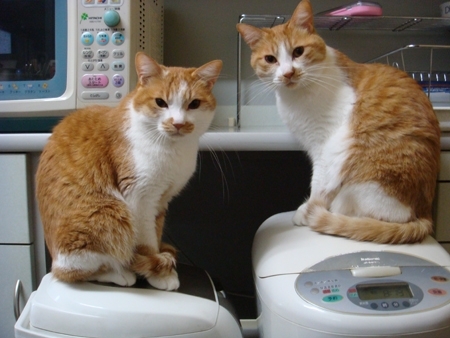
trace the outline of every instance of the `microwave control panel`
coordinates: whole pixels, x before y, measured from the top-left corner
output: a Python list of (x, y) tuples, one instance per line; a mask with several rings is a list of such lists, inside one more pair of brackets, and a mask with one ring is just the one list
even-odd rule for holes
[(142, 1), (122, 0), (78, 0), (77, 59), (77, 108), (93, 104), (98, 104), (114, 106), (130, 91), (134, 89), (137, 79), (134, 62), (135, 54), (141, 50), (153, 58), (158, 62), (162, 62), (163, 44), (163, 0), (146, 0)]

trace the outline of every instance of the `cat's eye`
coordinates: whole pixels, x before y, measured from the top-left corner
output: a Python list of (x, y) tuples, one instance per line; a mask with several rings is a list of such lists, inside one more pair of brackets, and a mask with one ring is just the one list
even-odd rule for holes
[(199, 108), (201, 101), (199, 99), (195, 99), (188, 105), (188, 109), (195, 109)]
[(156, 98), (155, 101), (157, 105), (161, 108), (168, 108), (168, 106), (166, 102), (162, 99), (160, 98)]
[(277, 59), (272, 55), (266, 55), (265, 57), (265, 61), (270, 64), (273, 64), (277, 62)]
[(293, 57), (296, 58), (300, 57), (304, 52), (304, 47), (296, 47), (293, 52)]

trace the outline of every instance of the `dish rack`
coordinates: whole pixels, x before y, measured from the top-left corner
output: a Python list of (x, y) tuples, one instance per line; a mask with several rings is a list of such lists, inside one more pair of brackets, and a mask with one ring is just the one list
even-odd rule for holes
[[(447, 30), (450, 26), (450, 18), (442, 17), (422, 17), (400, 16), (336, 16), (314, 15), (314, 25), (316, 29), (333, 31), (344, 30), (380, 30), (396, 32), (400, 32), (408, 30)], [(241, 14), (239, 18), (239, 23), (245, 23), (259, 27), (272, 27), (276, 25), (284, 23), (290, 19), (292, 15), (255, 15)]]
[(411, 44), (392, 51), (370, 60), (366, 63), (384, 63), (400, 69), (406, 72), (420, 84), (434, 105), (441, 105), (450, 106), (450, 66), (447, 61), (450, 60), (450, 45), (421, 45)]

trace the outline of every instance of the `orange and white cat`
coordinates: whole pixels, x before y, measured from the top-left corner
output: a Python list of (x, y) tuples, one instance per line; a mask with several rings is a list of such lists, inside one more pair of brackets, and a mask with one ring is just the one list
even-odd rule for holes
[(304, 0), (299, 3), (288, 23), (270, 28), (258, 28), (244, 24), (238, 24), (237, 29), (252, 51), (251, 64), (259, 78), (275, 89), (277, 109), (283, 121), (306, 149), (313, 165), (310, 198), (296, 210), (293, 221), (296, 225), (307, 225), (319, 232), (347, 237), (358, 240), (386, 243), (408, 243), (420, 241), (432, 232), (432, 204), (439, 165), (440, 137), (440, 128), (430, 102), (418, 84), (404, 72), (389, 66), (378, 64), (357, 64), (340, 52), (326, 45), (314, 29), (312, 9), (309, 0)]
[(220, 60), (212, 61), (198, 68), (179, 68), (162, 66), (143, 53), (138, 53), (135, 59), (138, 81), (136, 88), (122, 100), (118, 107), (93, 106), (74, 112), (56, 126), (41, 156), (37, 174), (37, 194), (46, 242), (52, 257), (52, 272), (58, 279), (69, 282), (92, 280), (115, 283), (121, 285), (134, 285), (137, 275), (144, 276), (150, 284), (159, 289), (174, 290), (180, 286), (176, 270), (176, 250), (171, 246), (161, 242), (164, 220), (169, 201), (183, 189), (195, 170), (200, 137), (207, 131), (213, 118), (216, 102), (211, 92), (223, 65)]

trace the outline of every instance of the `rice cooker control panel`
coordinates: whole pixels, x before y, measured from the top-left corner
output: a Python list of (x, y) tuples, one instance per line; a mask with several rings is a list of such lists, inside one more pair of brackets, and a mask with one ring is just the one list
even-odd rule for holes
[(400, 313), (408, 313), (420, 311), (442, 306), (450, 302), (450, 272), (445, 268), (423, 259), (408, 255), (390, 252), (376, 252), (366, 251), (331, 257), (313, 266), (300, 274), (295, 283), (295, 288), (299, 296), (308, 302), (323, 308), (345, 313), (361, 314)]

